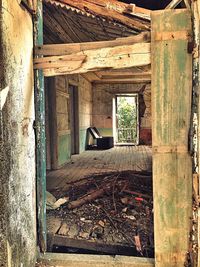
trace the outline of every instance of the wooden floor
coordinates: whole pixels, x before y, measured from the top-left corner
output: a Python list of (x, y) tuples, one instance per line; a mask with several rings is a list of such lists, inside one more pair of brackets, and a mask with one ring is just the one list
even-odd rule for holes
[(150, 171), (152, 167), (152, 152), (150, 147), (146, 146), (117, 146), (111, 149), (99, 151), (95, 150), (86, 151), (78, 155), (72, 156), (71, 162), (67, 164), (62, 168), (58, 170), (48, 172), (47, 177), (47, 190), (51, 192), (52, 191), (59, 188), (63, 190), (67, 187), (67, 183), (89, 176), (93, 174), (101, 174), (107, 172), (111, 172), (131, 170), (137, 171), (144, 170)]

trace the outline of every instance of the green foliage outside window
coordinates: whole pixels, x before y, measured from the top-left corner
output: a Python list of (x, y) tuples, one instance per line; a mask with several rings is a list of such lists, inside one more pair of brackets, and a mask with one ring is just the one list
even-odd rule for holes
[(135, 143), (136, 142), (137, 134), (137, 113), (135, 97), (127, 97), (119, 96), (121, 97), (117, 97), (117, 101), (118, 127), (118, 142), (131, 142)]

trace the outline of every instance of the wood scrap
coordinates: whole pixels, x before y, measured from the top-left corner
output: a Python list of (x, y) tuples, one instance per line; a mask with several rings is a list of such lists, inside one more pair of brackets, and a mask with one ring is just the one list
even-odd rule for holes
[(130, 191), (130, 190), (125, 189), (121, 192), (129, 193), (127, 194), (135, 195), (141, 197), (143, 197), (149, 199), (151, 198), (151, 196), (146, 194), (134, 191)]
[(112, 185), (110, 184), (109, 183), (106, 187), (91, 191), (89, 194), (87, 194), (76, 200), (72, 201), (68, 204), (68, 208), (71, 209), (73, 209), (81, 206), (86, 203), (94, 200), (99, 197), (100, 197), (104, 194), (112, 189)]
[[(145, 254), (144, 256), (153, 257), (153, 213), (152, 198), (144, 198), (139, 195), (133, 195), (123, 191), (127, 190), (140, 193), (147, 192), (147, 195), (152, 196), (152, 184), (149, 180), (147, 174), (135, 172), (112, 172), (90, 177), (73, 184), (65, 194), (71, 198), (69, 204), (84, 199), (83, 203), (77, 207), (70, 210), (66, 204), (62, 209), (48, 211), (48, 213), (62, 216), (62, 223), (59, 229), (55, 234), (68, 239), (87, 241), (94, 243), (101, 243), (107, 246), (119, 244), (126, 247), (127, 245), (134, 248), (134, 250), (125, 252), (125, 255), (133, 256)], [(83, 249), (85, 254), (90, 249), (83, 246), (76, 248), (77, 253), (82, 253)], [(94, 193), (95, 198), (88, 201), (87, 197)], [(114, 191), (114, 197), (115, 205), (113, 205), (113, 189)], [(56, 245), (53, 240), (49, 243)], [(99, 252), (99, 248), (95, 249), (93, 250)], [(64, 246), (67, 250), (68, 243)], [(64, 194), (59, 192), (59, 196)], [(125, 199), (123, 204), (121, 199)], [(143, 199), (140, 201), (136, 199)], [(68, 226), (70, 230), (68, 233)]]
[(52, 244), (58, 246), (64, 246), (70, 248), (77, 248), (89, 250), (99, 252), (107, 253), (117, 255), (122, 255), (126, 252), (131, 250), (136, 252), (135, 247), (133, 246), (128, 246), (117, 244), (119, 245), (114, 244), (110, 244), (108, 245), (101, 242), (97, 242), (79, 239), (66, 238), (66, 237), (58, 235), (54, 235), (53, 237), (52, 235)]

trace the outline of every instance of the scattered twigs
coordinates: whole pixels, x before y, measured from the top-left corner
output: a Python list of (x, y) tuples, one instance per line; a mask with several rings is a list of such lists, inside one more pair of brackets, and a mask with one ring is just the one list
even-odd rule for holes
[(110, 222), (117, 231), (118, 229), (113, 220), (107, 211), (102, 207), (99, 208), (105, 213), (105, 214)]
[(121, 192), (123, 192), (133, 195), (140, 196), (138, 197), (143, 197), (149, 199), (152, 197), (150, 196), (149, 195), (134, 191), (131, 191), (126, 189)]
[(118, 174), (115, 179), (113, 185), (113, 189), (112, 193), (113, 203), (115, 214), (117, 211), (115, 199), (115, 188), (117, 180), (120, 174)]
[(111, 187), (110, 185), (105, 188), (103, 188), (96, 190), (91, 191), (89, 194), (87, 194), (76, 200), (72, 201), (68, 204), (68, 208), (71, 209), (77, 208), (88, 202), (92, 201), (101, 196), (107, 191), (105, 190), (109, 190)]

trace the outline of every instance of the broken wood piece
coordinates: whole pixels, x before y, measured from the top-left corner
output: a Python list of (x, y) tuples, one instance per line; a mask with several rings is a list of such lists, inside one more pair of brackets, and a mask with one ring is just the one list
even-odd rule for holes
[(100, 189), (91, 191), (89, 194), (87, 194), (76, 200), (72, 201), (68, 204), (68, 208), (71, 209), (77, 208), (88, 202), (92, 201), (101, 196), (106, 192), (111, 189), (111, 185), (107, 185), (109, 186)]
[(105, 226), (105, 221), (104, 223), (101, 219), (98, 223), (100, 226), (104, 228)]
[(47, 191), (46, 194), (46, 209), (49, 210), (60, 208), (59, 207), (69, 201), (69, 197), (64, 197), (57, 200), (56, 199), (52, 194)]
[(66, 236), (69, 231), (70, 228), (69, 227), (67, 224), (67, 223), (64, 222), (61, 226), (58, 232), (59, 235), (63, 235)]
[(143, 197), (148, 199), (153, 198), (151, 196), (143, 193), (138, 192), (125, 189), (126, 190), (121, 191), (132, 195), (140, 196), (138, 197)]
[(114, 255), (137, 255), (137, 251), (136, 251), (135, 247), (131, 246), (119, 245), (118, 243), (117, 245), (110, 243), (112, 244), (106, 244), (101, 242), (84, 240), (82, 239), (74, 239), (59, 235), (55, 234), (57, 235), (48, 235), (48, 240), (50, 237), (51, 241), (51, 245), (54, 246), (59, 246), (72, 248), (76, 248), (106, 253)]
[(57, 233), (60, 228), (62, 224), (62, 218), (57, 217), (53, 216), (50, 216), (48, 213), (47, 218), (47, 229), (48, 233), (54, 234)]
[(69, 197), (64, 197), (59, 199), (54, 203), (53, 208), (56, 209), (60, 207), (60, 206), (68, 202), (69, 201)]
[(132, 198), (134, 197), (123, 197), (125, 198), (121, 198), (121, 202), (125, 205), (129, 205), (134, 206), (138, 205), (138, 202), (140, 202), (143, 201), (141, 202), (146, 202), (143, 198), (142, 201), (140, 197), (140, 200), (136, 197)]
[(139, 235), (135, 236), (134, 237), (135, 243), (137, 251), (141, 253), (142, 253), (142, 248), (141, 244), (140, 237)]
[[(91, 191), (79, 198), (79, 199), (72, 201), (68, 204), (68, 208), (71, 209), (77, 208), (88, 202), (92, 201), (99, 197), (100, 197), (105, 193), (112, 190), (113, 188), (113, 183), (111, 182), (109, 182), (106, 186), (102, 187), (97, 188), (99, 189), (93, 190)], [(121, 188), (120, 187), (125, 184), (121, 181), (120, 181), (116, 183), (116, 187), (117, 187)]]

